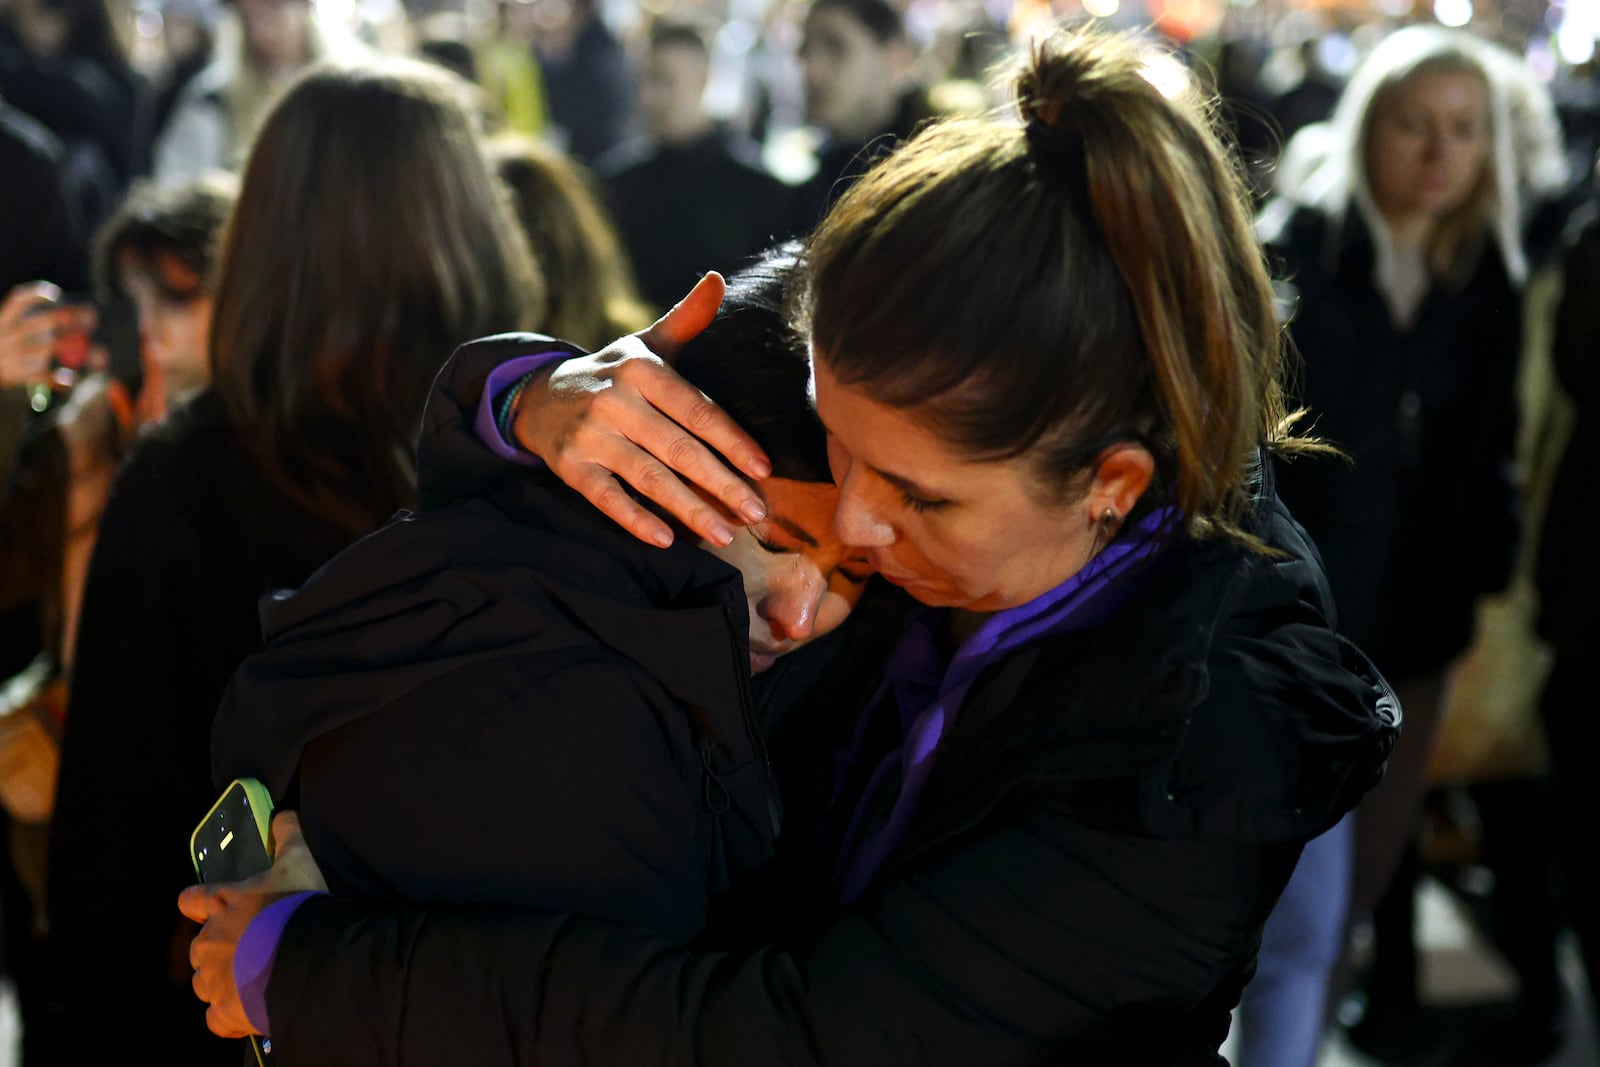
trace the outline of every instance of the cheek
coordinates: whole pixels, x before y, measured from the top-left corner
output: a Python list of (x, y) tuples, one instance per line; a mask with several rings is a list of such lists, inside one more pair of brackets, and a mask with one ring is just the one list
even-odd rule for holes
[(835, 629), (845, 621), (853, 608), (855, 601), (859, 599), (859, 589), (855, 589), (850, 595), (842, 595), (838, 593), (830, 592), (824, 595), (818, 607), (814, 628), (814, 636), (819, 637)]

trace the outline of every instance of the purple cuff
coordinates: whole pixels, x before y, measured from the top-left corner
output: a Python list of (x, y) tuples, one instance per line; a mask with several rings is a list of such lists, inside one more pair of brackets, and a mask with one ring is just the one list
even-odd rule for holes
[(243, 1011), (251, 1024), (261, 1035), (270, 1035), (266, 993), (279, 943), (288, 923), (299, 906), (307, 899), (324, 894), (313, 891), (303, 891), (280, 899), (263, 909), (250, 923), (236, 946), (233, 962), (233, 972)]
[(501, 436), (496, 421), (496, 401), (519, 380), (552, 364), (572, 357), (572, 353), (560, 351), (547, 351), (513, 358), (496, 366), (488, 375), (475, 420), (475, 431), (480, 441), (497, 456), (526, 466), (540, 466), (541, 460)]

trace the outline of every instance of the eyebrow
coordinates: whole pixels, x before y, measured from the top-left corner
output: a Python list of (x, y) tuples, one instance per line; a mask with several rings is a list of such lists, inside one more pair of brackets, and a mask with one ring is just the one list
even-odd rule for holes
[(805, 529), (793, 521), (775, 513), (769, 513), (766, 520), (778, 526), (804, 544), (809, 547), (819, 547), (819, 541)]
[(925, 487), (906, 477), (867, 464), (868, 469), (891, 485), (915, 496), (930, 499), (941, 499), (943, 495)]

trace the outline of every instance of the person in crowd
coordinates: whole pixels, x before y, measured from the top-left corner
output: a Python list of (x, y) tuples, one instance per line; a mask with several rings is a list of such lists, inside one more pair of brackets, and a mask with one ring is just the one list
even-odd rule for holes
[[(209, 301), (204, 289), (216, 240), (233, 199), (228, 183), (210, 181), (168, 191), (137, 190), (97, 236), (96, 270), (102, 301), (119, 291), (154, 292), (154, 270), (191, 271), (194, 289), (177, 298), (137, 299), (151, 370), (131, 395), (127, 384), (102, 371), (78, 377), (67, 399), (43, 414), (18, 456), (17, 470), (0, 493), (0, 613), (20, 619), (16, 633), (8, 638), (7, 659), (32, 657), (26, 666), (0, 675), (13, 693), (13, 673), (47, 680), (36, 699), (52, 716), (57, 734), (65, 706), (85, 577), (114, 473), (137, 433), (163, 416), (171, 386), (204, 374)], [(5, 898), (6, 937), (25, 1033), (41, 1011), (42, 944), (49, 927), (44, 885), (49, 814), (47, 808), (9, 819), (7, 866), (19, 880)], [(70, 309), (83, 320), (75, 333), (81, 344), (92, 321), (92, 311), (81, 306)], [(53, 792), (54, 769), (43, 772)], [(0, 362), (6, 355), (0, 338)]]
[(117, 35), (105, 0), (16, 0), (0, 8), (0, 95), (50, 129), (63, 144), (71, 201), (80, 214), (81, 233), (93, 233), (112, 212), (133, 179), (148, 167), (151, 97), (145, 80), (131, 68)]
[[(0, 492), (11, 493), (16, 457), (36, 427), (36, 400), (47, 397), (58, 336), (92, 327), (83, 309), (62, 303), (62, 285), (81, 288), (86, 271), (83, 243), (67, 190), (60, 144), (47, 130), (0, 99), (0, 295), (0, 404)], [(0, 611), (0, 677), (8, 677), (25, 668), (38, 651), (42, 602), (36, 598)], [(6, 908), (8, 918), (20, 909)]]
[(1563, 263), (1563, 293), (1557, 313), (1552, 353), (1558, 380), (1577, 416), (1556, 474), (1538, 550), (1537, 575), (1540, 598), (1539, 631), (1553, 648), (1553, 662), (1540, 703), (1549, 742), (1558, 844), (1562, 860), (1568, 916), (1577, 936), (1591, 995), (1600, 1008), (1600, 862), (1593, 846), (1593, 832), (1600, 805), (1593, 768), (1600, 743), (1584, 667), (1600, 647), (1600, 632), (1591, 609), (1600, 593), (1600, 568), (1595, 565), (1584, 536), (1598, 516), (1592, 475), (1600, 455), (1600, 311), (1593, 296), (1600, 291), (1600, 221), (1591, 218), (1570, 248)]
[[(333, 888), (350, 897), (551, 908), (641, 926), (684, 939), (704, 927), (710, 898), (771, 853), (778, 806), (748, 676), (839, 626), (861, 594), (871, 571), (832, 532), (833, 493), (822, 429), (807, 401), (809, 371), (803, 350), (783, 319), (783, 284), (795, 257), (790, 250), (735, 276), (717, 321), (685, 347), (674, 362), (689, 384), (715, 393), (765, 449), (775, 473), (757, 484), (769, 514), (724, 546), (682, 540), (666, 552), (638, 543), (552, 477), (502, 463), (492, 487), (473, 478), (467, 495), (449, 475), (450, 455), (473, 442), (473, 423), (432, 414), (419, 451), (422, 505), (343, 552), (299, 590), (264, 607), (268, 646), (235, 675), (213, 729), (214, 777), (258, 777), (278, 799), (296, 793), (299, 819)], [(489, 367), (553, 342), (515, 334), (466, 346), (444, 372), (443, 390), (479, 397)]]
[(136, 190), (96, 238), (94, 267), (101, 303), (125, 298), (134, 304), (139, 330), (142, 377), (135, 407), (136, 422), (142, 426), (159, 422), (170, 410), (205, 387), (210, 381), (209, 344), (213, 306), (211, 284), (217, 246), (237, 191), (233, 177), (220, 172), (177, 187), (145, 186)]
[(548, 123), (562, 148), (580, 162), (589, 166), (628, 137), (633, 119), (634, 75), (626, 50), (604, 21), (597, 0), (533, 0), (537, 29), (533, 36), (548, 109)]
[[(297, 584), (339, 550), (415, 499), (414, 451), (424, 396), (445, 352), (492, 329), (538, 325), (543, 284), (474, 127), (469, 88), (443, 71), (410, 62), (386, 61), (359, 69), (322, 66), (303, 75), (269, 113), (250, 155), (218, 263), (210, 341), (212, 385), (144, 439), (121, 470), (103, 516), (84, 595), (50, 851), (51, 960), (59, 967), (58, 1024), (45, 1062), (81, 1062), (115, 1035), (136, 1035), (176, 1061), (237, 1063), (238, 1050), (208, 1038), (184, 993), (183, 947), (191, 935), (171, 920), (170, 892), (193, 876), (181, 846), (146, 855), (129, 835), (107, 833), (133, 812), (171, 842), (182, 842), (215, 797), (206, 770), (209, 727), (229, 675), (261, 645), (256, 600), (270, 589)], [(129, 867), (119, 908), (97, 904), (107, 864)]]
[(923, 93), (908, 82), (915, 55), (899, 11), (886, 0), (814, 0), (806, 14), (800, 50), (806, 121), (822, 133), (816, 173), (799, 189), (794, 227), (799, 234), (809, 232), (822, 218), (829, 205), (866, 169), (871, 159), (911, 132), (928, 113)]
[[(920, 604), (888, 657), (840, 661), (771, 736), (786, 815), (771, 878), (731, 894), (715, 936), (687, 945), (656, 932), (569, 915), (297, 897), (252, 926), (266, 905), (323, 882), (287, 818), (277, 823), (281, 860), (253, 883), (186, 890), (181, 906), (207, 923), (189, 952), (216, 1033), (270, 1032), (280, 1062), (634, 1062), (1213, 1063), (1266, 918), (1305, 841), (1334, 824), (1377, 778), (1398, 718), (1385, 682), (1328, 623), (1332, 603), (1311, 545), (1273, 497), (1274, 451), (1315, 448), (1289, 434), (1278, 384), (1281, 333), (1242, 183), (1181, 63), (1127, 38), (1093, 34), (1042, 41), (1015, 82), (1024, 122), (980, 118), (933, 125), (851, 187), (810, 241), (796, 304), (813, 357), (814, 396), (839, 494), (834, 531)], [(720, 294), (711, 275), (651, 333), (512, 385), (510, 418), (518, 441), (643, 540), (669, 543), (672, 528), (622, 491), (612, 471), (716, 544), (754, 493), (709, 451), (760, 477), (759, 449), (659, 360), (709, 318)], [(245, 929), (269, 967), (245, 984), (266, 994), (250, 1014), (239, 997), (234, 950)]]
[(639, 107), (647, 137), (624, 145), (602, 159), (596, 167), (620, 233), (634, 263), (644, 297), (657, 307), (667, 307), (707, 269), (728, 269), (765, 247), (789, 226), (790, 192), (761, 167), (758, 147), (706, 113), (704, 98), (709, 72), (709, 51), (704, 38), (691, 25), (667, 23), (652, 28), (640, 91)]
[[(1246, 1031), (1268, 1042), (1247, 1063), (1306, 1064), (1313, 1058), (1334, 969), (1344, 950), (1346, 917), (1375, 909), (1407, 850), (1419, 818), (1426, 766), (1447, 693), (1450, 664), (1472, 638), (1476, 598), (1506, 585), (1514, 552), (1519, 511), (1511, 469), (1516, 417), (1514, 385), (1521, 339), (1519, 283), (1525, 272), (1508, 109), (1481, 48), (1464, 34), (1421, 25), (1396, 32), (1376, 46), (1351, 78), (1328, 125), (1307, 127), (1288, 147), (1280, 195), (1264, 211), (1260, 228), (1294, 292), (1290, 332), (1303, 361), (1302, 393), (1320, 434), (1347, 452), (1353, 462), (1301, 462), (1285, 468), (1280, 492), (1320, 549), (1339, 610), (1339, 625), (1394, 682), (1408, 721), (1384, 782), (1363, 804), (1352, 827), (1315, 844), (1279, 921), (1294, 928), (1268, 929), (1267, 944), (1286, 948), (1264, 952), (1262, 987), (1251, 995), (1283, 1005)], [(1415, 1001), (1414, 972), (1402, 963), (1369, 989), (1371, 1019), (1402, 1016)], [(1398, 906), (1410, 910), (1410, 886), (1396, 890)], [(1354, 834), (1351, 874), (1336, 874), (1351, 863), (1345, 833)], [(1408, 949), (1380, 936), (1387, 952)]]
[(550, 121), (549, 109), (535, 45), (539, 33), (538, 8), (534, 0), (495, 0), (494, 29), (479, 42), (474, 63), (487, 105), (501, 131), (536, 139), (545, 133)]
[(546, 143), (519, 136), (503, 135), (492, 139), (489, 150), (501, 179), (507, 184), (540, 271), (550, 282), (545, 320), (549, 333), (588, 348), (599, 347), (611, 338), (645, 328), (652, 317), (635, 290), (630, 262), (584, 168)]
[(366, 52), (356, 40), (318, 15), (311, 0), (230, 0), (231, 11), (219, 26), (214, 60), (185, 84), (154, 144), (154, 176), (162, 184), (178, 184), (214, 170), (237, 170), (243, 162), (257, 128), (273, 100), (300, 72), (319, 59), (348, 62), (364, 58)]
[[(0, 286), (6, 300), (23, 299), (14, 292), (19, 285), (52, 278), (54, 286), (81, 289), (87, 275), (86, 241), (75, 206), (71, 203), (62, 146), (54, 134), (0, 97), (0, 205)], [(0, 390), (20, 384), (20, 377), (14, 368), (0, 362)], [(11, 329), (17, 320), (8, 315), (0, 329)]]
[(224, 14), (222, 0), (163, 0), (160, 6), (163, 62), (156, 80), (156, 93), (151, 131), (165, 130), (186, 85), (213, 61), (218, 28)]

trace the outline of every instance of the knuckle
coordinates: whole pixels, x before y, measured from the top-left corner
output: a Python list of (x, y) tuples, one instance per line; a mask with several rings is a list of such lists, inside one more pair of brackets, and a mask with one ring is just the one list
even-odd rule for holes
[(685, 521), (688, 526), (704, 536), (709, 534), (712, 529), (721, 521), (715, 510), (705, 504), (700, 504), (691, 508), (685, 517)]
[(612, 515), (627, 514), (631, 501), (615, 482), (608, 479), (606, 485), (595, 489), (588, 497), (599, 510)]
[(663, 449), (662, 459), (673, 468), (682, 470), (696, 462), (700, 458), (701, 448), (690, 436), (678, 434), (668, 441)]
[(647, 496), (655, 498), (660, 494), (671, 489), (676, 481), (665, 467), (653, 460), (642, 463), (633, 480), (635, 487)]
[(702, 396), (691, 405), (686, 412), (685, 425), (697, 434), (702, 436), (712, 428), (721, 415), (721, 409), (708, 398)]

